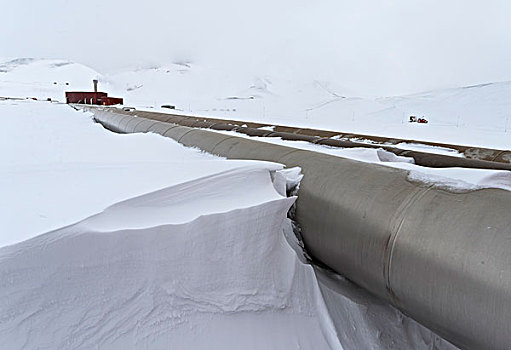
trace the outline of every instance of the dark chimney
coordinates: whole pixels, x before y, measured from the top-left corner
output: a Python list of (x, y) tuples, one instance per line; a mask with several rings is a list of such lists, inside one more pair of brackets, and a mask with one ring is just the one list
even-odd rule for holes
[(98, 92), (97, 86), (98, 84), (98, 80), (94, 79), (93, 81), (94, 87), (94, 92), (98, 93), (96, 92)]

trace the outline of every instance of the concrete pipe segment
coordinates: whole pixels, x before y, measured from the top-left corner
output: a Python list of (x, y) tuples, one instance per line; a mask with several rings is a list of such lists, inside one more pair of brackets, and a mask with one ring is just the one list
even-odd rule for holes
[(289, 167), (300, 166), (304, 174), (297, 202), (296, 218), (301, 227), (305, 247), (313, 258), (375, 294), (387, 300), (404, 312), (461, 348), (472, 349), (509, 349), (511, 345), (511, 192), (498, 189), (485, 189), (460, 193), (409, 180), (407, 171), (266, 143), (158, 121), (142, 122), (147, 119), (117, 114), (113, 112), (91, 109), (97, 121), (109, 129), (121, 132), (150, 130), (172, 138), (185, 145), (198, 147), (207, 152), (235, 159), (257, 159), (282, 163)]

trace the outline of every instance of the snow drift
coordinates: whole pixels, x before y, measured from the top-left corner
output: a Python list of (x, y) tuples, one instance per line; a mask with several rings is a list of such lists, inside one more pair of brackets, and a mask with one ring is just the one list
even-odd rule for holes
[(393, 347), (397, 349), (443, 347), (445, 342), (389, 306), (362, 295), (360, 290), (338, 291), (317, 279), (312, 267), (300, 261), (283, 237), (282, 230), (292, 239), (293, 232), (285, 213), (294, 200), (285, 196), (286, 179), (300, 180), (296, 173), (282, 172), (277, 164), (248, 161), (228, 161), (186, 148), (156, 135), (116, 135), (93, 123), (89, 115), (76, 112), (64, 105), (42, 102), (8, 100), (0, 102), (0, 112), (7, 117), (0, 131), (0, 190), (7, 199), (1, 202), (0, 269), (0, 341), (5, 348), (47, 349), (64, 348), (249, 348), (368, 349)]
[(113, 205), (101, 213), (73, 225), (0, 249), (0, 308), (2, 316), (0, 324), (0, 338), (6, 348), (152, 348), (192, 348), (196, 349), (235, 348), (241, 338), (245, 349), (316, 348), (329, 348), (337, 342), (331, 323), (323, 307), (312, 268), (300, 263), (282, 234), (286, 214), (295, 199), (281, 196), (275, 189), (268, 169), (255, 167), (230, 171), (171, 187)]
[(312, 267), (301, 262), (285, 240), (282, 229), (290, 225), (286, 215), (295, 198), (286, 196), (287, 177), (295, 184), (300, 178), (296, 171), (282, 171), (282, 165), (267, 162), (231, 161), (207, 155), (156, 135), (119, 135), (111, 133), (93, 122), (88, 114), (74, 111), (66, 106), (34, 101), (2, 101), (0, 110), (11, 117), (2, 130), (1, 140), (0, 191), (5, 195), (1, 210), (0, 267), (0, 343), (7, 349), (87, 349), (236, 348), (241, 344), (247, 349), (314, 348), (339, 348), (335, 330), (324, 307)]

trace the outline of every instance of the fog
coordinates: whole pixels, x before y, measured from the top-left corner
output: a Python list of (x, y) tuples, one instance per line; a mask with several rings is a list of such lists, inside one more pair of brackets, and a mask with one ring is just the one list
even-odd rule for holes
[(475, 1), (404, 0), (384, 1), (307, 0), (209, 1), (204, 0), (170, 1), (144, 0), (107, 1), (91, 0), (84, 2), (65, 0), (31, 1), (1, 1), (0, 26), (0, 56), (9, 57), (65, 58), (88, 65), (104, 73), (130, 68), (185, 61), (229, 71), (233, 74), (281, 74), (285, 76), (328, 80), (364, 93), (387, 95), (410, 93), (437, 88), (469, 85), (486, 82), (511, 80), (511, 23), (507, 18), (511, 10), (511, 2), (503, 0)]

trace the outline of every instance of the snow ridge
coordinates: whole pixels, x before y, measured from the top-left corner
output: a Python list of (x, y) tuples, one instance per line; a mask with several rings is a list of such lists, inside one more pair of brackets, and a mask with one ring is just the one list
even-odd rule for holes
[[(243, 348), (289, 348), (297, 343), (307, 348), (327, 348), (336, 343), (336, 337), (326, 312), (318, 310), (323, 306), (312, 268), (301, 263), (287, 243), (282, 232), (287, 212), (295, 199), (279, 195), (274, 187), (268, 170), (248, 168), (230, 171), (188, 183), (186, 187), (206, 196), (225, 193), (232, 206), (217, 207), (211, 212), (204, 211), (201, 196), (182, 197), (183, 186), (174, 186), (116, 204), (99, 214), (67, 227), (0, 249), (0, 338), (6, 348), (52, 348), (81, 349), (96, 347), (113, 349), (134, 348), (181, 348), (210, 349), (215, 342), (224, 348), (234, 348), (236, 334), (250, 327), (259, 335), (273, 334), (270, 338), (264, 336), (252, 344), (244, 340)], [(234, 194), (247, 183), (238, 181), (240, 175), (267, 195), (251, 203), (236, 203), (221, 184), (231, 183)], [(194, 210), (196, 215), (183, 219), (180, 212), (171, 214), (178, 206)], [(294, 327), (284, 326), (291, 321)], [(148, 220), (147, 212), (154, 212)]]

